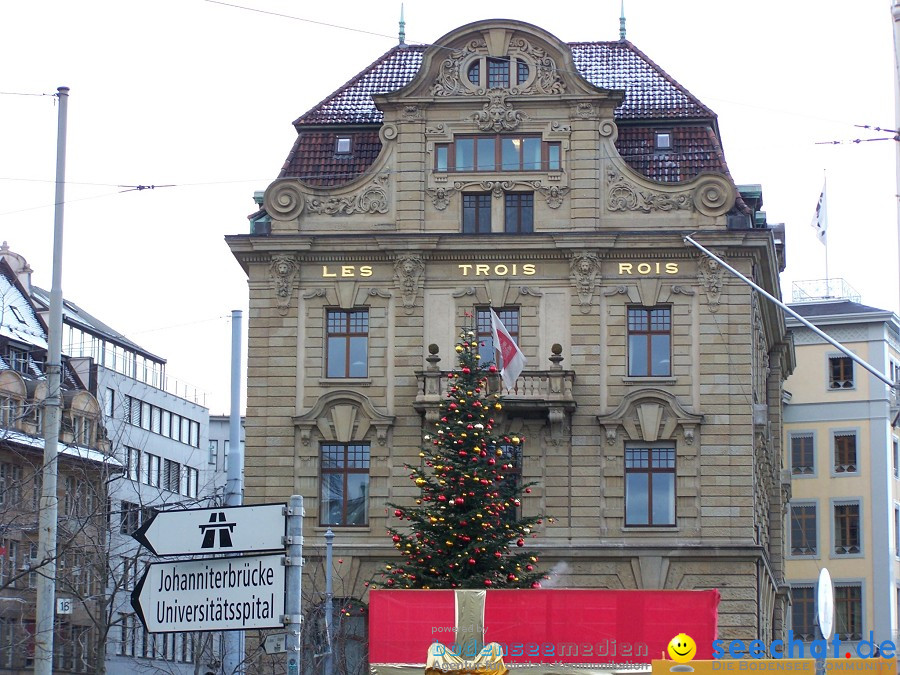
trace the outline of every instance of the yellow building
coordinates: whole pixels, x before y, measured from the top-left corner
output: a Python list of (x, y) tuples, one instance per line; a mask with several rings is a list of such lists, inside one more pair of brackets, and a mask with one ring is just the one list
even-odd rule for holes
[[(792, 496), (788, 512), (789, 530), (786, 569), (792, 592), (792, 630), (806, 639), (815, 639), (815, 582), (822, 567), (829, 569), (835, 585), (836, 631), (844, 641), (867, 639), (871, 630), (877, 640), (897, 640), (900, 607), (900, 429), (891, 426), (898, 413), (897, 388), (892, 389), (798, 321), (789, 317), (786, 323), (793, 334), (798, 366), (785, 384), (787, 402), (784, 411), (785, 462), (792, 474)], [(896, 382), (900, 381), (900, 323), (896, 314), (847, 299), (802, 302), (791, 306), (801, 316)]]

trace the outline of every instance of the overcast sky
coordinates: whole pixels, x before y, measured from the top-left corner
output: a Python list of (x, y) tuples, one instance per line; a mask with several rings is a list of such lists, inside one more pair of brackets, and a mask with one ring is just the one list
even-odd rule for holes
[[(335, 0), (318, 3), (281, 0), (236, 0), (235, 4), (297, 18), (255, 12), (205, 0), (157, 0), (149, 4), (116, 0), (3, 2), (0, 61), (0, 238), (28, 259), (37, 285), (50, 289), (57, 110), (54, 97), (16, 94), (55, 94), (57, 86), (70, 86), (63, 288), (65, 296), (168, 362), (169, 373), (209, 392), (207, 402), (213, 414), (228, 413), (230, 311), (247, 307), (247, 281), (224, 242), (224, 235), (248, 232), (247, 215), (256, 209), (251, 197), (275, 178), (296, 136), (291, 122), (397, 43), (400, 2)], [(717, 113), (727, 161), (737, 183), (761, 183), (769, 221), (787, 224), (787, 269), (782, 285), (787, 300), (794, 280), (825, 278), (825, 251), (809, 224), (827, 170), (830, 277), (844, 277), (868, 304), (898, 311), (895, 141), (819, 146), (817, 142), (891, 136), (853, 126), (868, 124), (894, 129), (893, 43), (889, 0), (835, 3), (816, 0), (758, 0), (752, 4), (714, 0), (626, 0), (627, 38)], [(566, 42), (618, 39), (619, 0), (536, 2), (503, 3), (502, 17), (538, 24)], [(405, 0), (407, 42), (430, 43), (461, 24), (493, 17), (484, 1)], [(175, 187), (125, 192), (118, 185), (171, 185)]]

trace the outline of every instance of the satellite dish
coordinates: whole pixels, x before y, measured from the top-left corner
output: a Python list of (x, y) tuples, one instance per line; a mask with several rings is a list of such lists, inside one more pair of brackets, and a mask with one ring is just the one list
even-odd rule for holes
[(823, 639), (828, 640), (832, 637), (834, 622), (834, 596), (832, 580), (827, 568), (823, 568), (820, 572), (817, 585), (816, 602), (816, 610), (818, 622)]

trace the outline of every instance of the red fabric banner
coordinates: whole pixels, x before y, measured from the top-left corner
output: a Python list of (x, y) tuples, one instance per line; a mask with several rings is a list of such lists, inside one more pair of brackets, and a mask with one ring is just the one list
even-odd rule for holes
[[(682, 632), (691, 636), (697, 644), (697, 659), (712, 659), (712, 643), (717, 637), (718, 591), (683, 591), (531, 589), (487, 591), (484, 612), (484, 643), (497, 642), (504, 648), (506, 664), (525, 663), (647, 663), (660, 658), (672, 638)], [(456, 640), (454, 590), (371, 590), (369, 611), (369, 659), (371, 664), (424, 664), (429, 645), (439, 641), (450, 648)]]

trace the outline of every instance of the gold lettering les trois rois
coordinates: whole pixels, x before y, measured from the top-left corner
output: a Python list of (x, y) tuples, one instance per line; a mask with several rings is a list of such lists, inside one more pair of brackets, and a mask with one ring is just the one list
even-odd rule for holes
[[(474, 276), (494, 276), (498, 277), (523, 275), (524, 276), (532, 276), (536, 274), (536, 265), (532, 263), (496, 263), (492, 264), (472, 263), (470, 264), (457, 264), (458, 269), (463, 277)], [(373, 267), (369, 265), (322, 265), (322, 278), (364, 278), (373, 276)]]
[(631, 274), (643, 275), (660, 274), (666, 274), (671, 275), (678, 274), (679, 270), (679, 265), (675, 262), (648, 262), (638, 263), (620, 262), (618, 265), (618, 275)]

